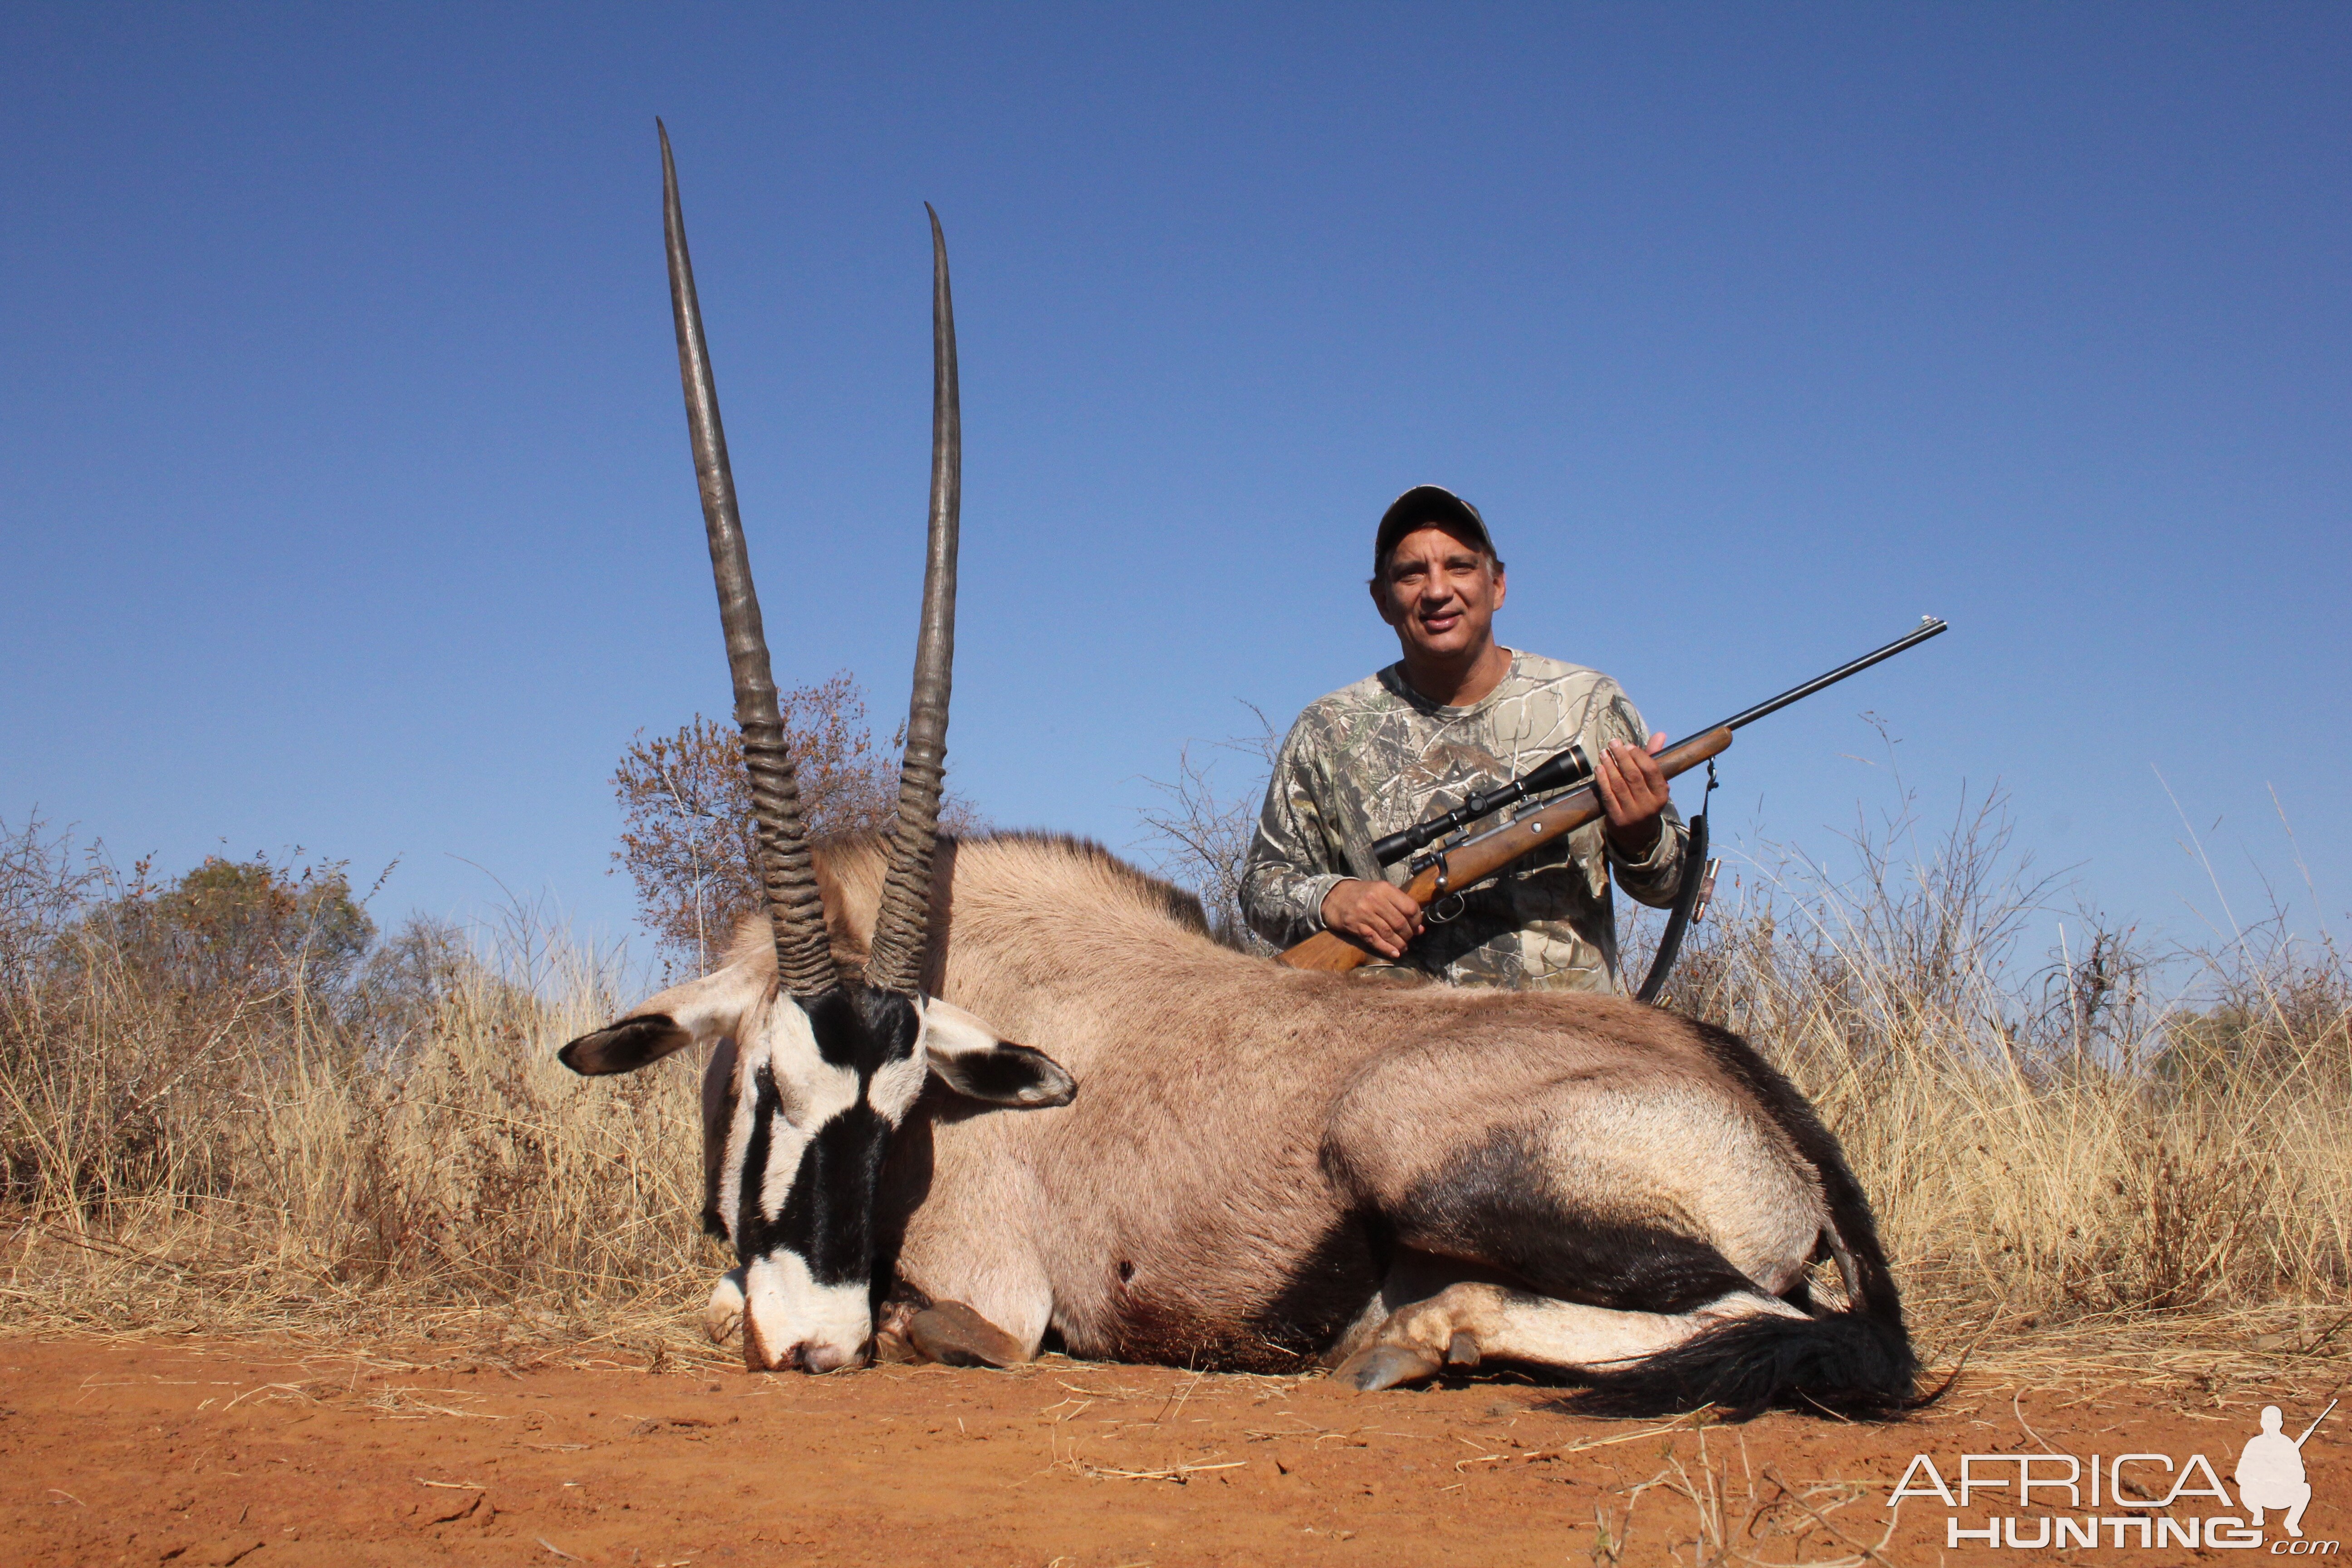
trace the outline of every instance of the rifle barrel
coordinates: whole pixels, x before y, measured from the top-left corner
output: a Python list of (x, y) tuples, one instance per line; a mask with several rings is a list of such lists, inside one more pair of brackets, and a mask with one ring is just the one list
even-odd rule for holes
[(1946, 631), (1948, 625), (1938, 617), (1926, 616), (1918, 627), (1898, 639), (1815, 679), (1756, 705), (1711, 728), (1739, 729)]

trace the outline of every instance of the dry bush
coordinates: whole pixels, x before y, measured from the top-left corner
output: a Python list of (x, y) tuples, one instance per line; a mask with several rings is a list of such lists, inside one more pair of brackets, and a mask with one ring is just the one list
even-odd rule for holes
[[(1181, 752), (1175, 779), (1143, 781), (1162, 796), (1161, 804), (1137, 813), (1151, 845), (1154, 869), (1199, 897), (1219, 941), (1242, 951), (1268, 955), (1276, 950), (1251, 929), (1239, 905), (1242, 881), (1266, 786), (1283, 739), (1259, 708), (1244, 702), (1257, 723), (1255, 732), (1214, 742), (1188, 742)], [(1217, 775), (1218, 752), (1242, 760), (1233, 772), (1242, 780), (1238, 793), (1223, 793)]]
[[(699, 714), (674, 735), (635, 738), (625, 749), (613, 779), (625, 822), (615, 861), (635, 885), (640, 922), (654, 937), (667, 969), (704, 973), (740, 919), (758, 906), (757, 847), (740, 731), (731, 721), (711, 721)], [(896, 816), (904, 725), (885, 748), (872, 735), (862, 689), (844, 671), (823, 682), (780, 693), (779, 705), (793, 764), (803, 822), (813, 837), (885, 829)], [(969, 803), (950, 794), (942, 804), (942, 826), (952, 834), (973, 831), (982, 822)]]

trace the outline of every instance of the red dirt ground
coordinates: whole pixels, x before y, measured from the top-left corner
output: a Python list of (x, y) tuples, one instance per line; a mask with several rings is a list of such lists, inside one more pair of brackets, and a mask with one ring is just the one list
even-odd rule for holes
[[(1885, 1427), (1776, 1414), (1741, 1426), (1600, 1422), (1556, 1414), (1553, 1391), (1498, 1381), (1360, 1398), (1317, 1379), (1201, 1375), (1049, 1359), (1009, 1373), (892, 1366), (821, 1379), (684, 1364), (536, 1363), (493, 1352), (320, 1351), (212, 1342), (0, 1340), (0, 1561), (12, 1564), (607, 1564), (935, 1563), (1101, 1568), (1146, 1563), (1864, 1563), (2016, 1561), (2014, 1551), (1945, 1550), (1946, 1510), (1933, 1499), (1906, 1500), (1890, 1532), (1889, 1493), (1913, 1453), (1930, 1452), (1953, 1481), (1960, 1452), (2206, 1453), (2226, 1481), (2266, 1399), (2285, 1405), (2292, 1432), (2326, 1404), (2328, 1377), (2187, 1389), (2035, 1385), (1974, 1374), (1931, 1413)], [(2304, 1450), (2316, 1497), (2304, 1523), (2313, 1540), (2351, 1534), (2352, 1479), (2341, 1410)], [(2027, 1553), (2042, 1562), (2248, 1562), (2219, 1552), (2101, 1550)]]

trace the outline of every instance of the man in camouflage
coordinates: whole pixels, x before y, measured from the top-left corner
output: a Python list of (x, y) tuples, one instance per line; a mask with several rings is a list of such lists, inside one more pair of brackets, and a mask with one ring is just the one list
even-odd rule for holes
[[(1401, 642), (1400, 661), (1309, 706), (1292, 727), (1279, 753), (1242, 881), (1241, 904), (1254, 931), (1284, 948), (1326, 928), (1347, 935), (1402, 968), (1460, 984), (1621, 992), (1611, 876), (1637, 901), (1664, 908), (1679, 886), (1687, 836), (1653, 754), (1663, 746), (1614, 681), (1601, 673), (1496, 644), (1491, 619), (1505, 599), (1506, 574), (1477, 510), (1441, 487), (1409, 489), (1385, 513), (1376, 536), (1372, 600)], [(1423, 911), (1403, 891), (1408, 866), (1378, 867), (1369, 846), (1528, 770), (1576, 741), (1592, 760), (1606, 816), (1511, 864), (1499, 876)]]

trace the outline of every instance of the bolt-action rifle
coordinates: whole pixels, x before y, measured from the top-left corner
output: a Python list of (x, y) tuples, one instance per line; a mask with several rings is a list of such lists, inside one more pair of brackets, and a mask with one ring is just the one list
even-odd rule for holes
[[(1412, 876), (1403, 890), (1423, 908), (1480, 885), (1523, 855), (1604, 816), (1590, 759), (1574, 744), (1524, 774), (1490, 791), (1475, 793), (1452, 811), (1377, 841), (1371, 847), (1375, 860), (1385, 866), (1410, 856)], [(1947, 623), (1930, 616), (1906, 636), (1667, 747), (1656, 756), (1662, 773), (1670, 778), (1713, 760), (1731, 744), (1734, 731), (1944, 632)], [(1683, 879), (1649, 976), (1638, 994), (1651, 1001), (1662, 987), (1685, 930), (1711, 893), (1715, 863), (1706, 860), (1704, 811), (1692, 819)], [(1384, 960), (1347, 937), (1325, 930), (1282, 952), (1280, 961), (1296, 968), (1341, 972)], [(1549, 795), (1539, 805), (1525, 807), (1484, 832), (1469, 832), (1476, 822), (1528, 799)]]

